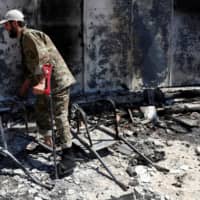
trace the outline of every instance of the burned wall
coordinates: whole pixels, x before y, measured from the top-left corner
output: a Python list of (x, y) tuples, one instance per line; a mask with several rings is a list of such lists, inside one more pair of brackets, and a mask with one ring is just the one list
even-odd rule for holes
[(86, 12), (84, 16), (85, 28), (84, 32), (85, 38), (85, 89), (92, 91), (102, 91), (100, 92), (108, 91), (116, 89), (121, 89), (123, 85), (128, 88), (129, 78), (129, 70), (131, 66), (131, 1), (129, 0), (126, 1), (120, 0), (115, 1), (111, 0), (104, 0), (100, 1), (94, 0), (88, 0), (85, 6)]
[(78, 92), (82, 92), (83, 78), (84, 71), (83, 64), (83, 50), (82, 46), (83, 40), (82, 30), (83, 0), (54, 1), (50, 2), (46, 0), (40, 0), (40, 18), (39, 22), (40, 28), (50, 36), (54, 42), (60, 52), (64, 58), (70, 69), (75, 76), (77, 80), (77, 82), (72, 91)]
[[(10, 0), (8, 1), (0, 1), (0, 9), (1, 13), (0, 18), (2, 18), (7, 10), (16, 8), (20, 10), (25, 14), (26, 18), (27, 26), (31, 28), (36, 28), (42, 30), (48, 34), (56, 44), (57, 47), (65, 59), (70, 68), (75, 75), (77, 80), (76, 88), (72, 88), (77, 92), (80, 92), (82, 88), (82, 74), (83, 66), (82, 62), (83, 56), (82, 49), (81, 44), (82, 46), (82, 17), (82, 0), (62, 1), (51, 1), (51, 2), (44, 0), (32, 0), (26, 1), (22, 0), (14, 1)], [(6, 31), (0, 26), (0, 65), (1, 69), (0, 76), (0, 96), (9, 96), (17, 93), (17, 91), (23, 79), (23, 72), (21, 62), (21, 57), (19, 45), (18, 41), (14, 39), (10, 39)]]
[(99, 89), (101, 91), (106, 90), (133, 89), (140, 88), (144, 86), (152, 86), (167, 85), (169, 74), (168, 66), (169, 58), (169, 35), (172, 1), (158, 0), (129, 0), (125, 1), (121, 0), (106, 0), (102, 1), (88, 0), (86, 7), (87, 13), (85, 19), (86, 23), (86, 60), (85, 65), (88, 76), (86, 84), (86, 88), (95, 90)]
[[(81, 0), (56, 1), (38, 0), (32, 0), (4, 1), (0, 0), (0, 17), (2, 17), (8, 9), (17, 8), (21, 9), (26, 15), (26, 19), (30, 27), (35, 27), (49, 34), (63, 56), (76, 78), (78, 83), (73, 87), (72, 92), (80, 94), (91, 92), (108, 92), (118, 90), (139, 90), (145, 87), (149, 87), (181, 85), (190, 85), (199, 84), (199, 58), (198, 53), (200, 48), (199, 39), (199, 25), (200, 15), (195, 12), (187, 11), (181, 8), (179, 0)], [(9, 95), (15, 93), (21, 79), (21, 60), (19, 50), (19, 45), (16, 41), (9, 39), (7, 34), (1, 26), (0, 31), (0, 65), (1, 69), (0, 78), (0, 95)]]
[(170, 54), (169, 55), (170, 48), (170, 32), (172, 5), (172, 1), (160, 0), (145, 0), (141, 1), (139, 0), (135, 0), (133, 4), (133, 46), (134, 72), (132, 75), (132, 81), (133, 79), (132, 87), (138, 86), (152, 87), (159, 86), (163, 86), (168, 84), (169, 76), (169, 68)]
[(172, 80), (171, 85), (179, 85), (177, 86), (186, 85), (200, 85), (200, 59), (199, 55), (200, 49), (200, 2), (191, 0), (193, 1), (189, 2), (184, 1), (182, 2), (178, 1), (176, 5), (175, 3), (175, 8), (173, 18), (173, 28), (172, 26), (173, 33), (173, 37), (172, 39), (173, 43), (172, 48), (173, 56), (172, 71), (171, 76), (172, 74)]

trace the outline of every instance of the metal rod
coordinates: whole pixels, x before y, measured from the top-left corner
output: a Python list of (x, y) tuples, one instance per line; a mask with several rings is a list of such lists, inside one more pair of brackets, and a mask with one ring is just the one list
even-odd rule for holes
[[(71, 130), (71, 131), (78, 140), (92, 153), (98, 158), (100, 162), (106, 170), (110, 175), (113, 181), (114, 180), (125, 192), (128, 188), (128, 186), (127, 186), (123, 183), (116, 179), (116, 178), (109, 169), (104, 162), (98, 153), (93, 149), (91, 143), (92, 145), (92, 141), (90, 137), (89, 131), (87, 127), (88, 127), (87, 121), (86, 117), (87, 117), (85, 113), (81, 107), (77, 104), (75, 105), (78, 112), (81, 116), (83, 121), (84, 121), (86, 128), (86, 132), (87, 132), (89, 137), (87, 138), (90, 140), (91, 140), (90, 145), (87, 143), (82, 139), (78, 136), (77, 132), (76, 132), (73, 130)], [(79, 130), (79, 126), (77, 123), (77, 130)]]
[(25, 124), (26, 134), (28, 134), (29, 133), (28, 120), (27, 110), (25, 106), (24, 109), (24, 118)]
[(170, 170), (164, 167), (162, 167), (158, 165), (157, 165), (150, 160), (150, 159), (140, 152), (131, 144), (124, 138), (122, 136), (118, 137), (133, 150), (138, 154), (153, 167), (157, 169), (157, 170), (162, 172), (164, 173), (168, 173), (169, 171)]
[(52, 189), (54, 185), (49, 183), (50, 184), (41, 183), (41, 181), (36, 179), (36, 178), (32, 176), (29, 172), (20, 162), (20, 161), (15, 158), (7, 149), (2, 149), (4, 148), (0, 147), (0, 153), (5, 156), (7, 156), (13, 160), (16, 165), (17, 163), (17, 166), (21, 168), (24, 172), (30, 179), (31, 180), (35, 183), (47, 189)]
[(33, 182), (39, 185), (48, 189), (52, 189), (53, 185), (44, 184), (40, 182), (40, 181), (36, 179), (32, 176), (30, 174), (26, 168), (20, 163), (20, 161), (15, 158), (14, 155), (11, 154), (8, 150), (7, 142), (6, 141), (4, 131), (2, 124), (2, 118), (0, 115), (0, 131), (3, 143), (4, 148), (0, 147), (0, 152), (3, 156), (7, 156), (13, 160), (24, 172)]
[[(169, 169), (165, 168), (155, 164), (156, 163), (154, 163), (148, 158), (143, 154), (140, 152), (122, 136), (117, 137), (120, 139), (118, 140), (121, 140), (126, 144), (139, 155), (149, 164), (153, 167), (159, 171), (160, 171), (164, 173), (168, 173), (169, 171)], [(105, 132), (106, 132), (112, 136), (116, 133), (111, 129), (102, 125), (97, 127), (99, 128), (99, 129)]]
[(78, 140), (92, 153), (95, 155), (103, 166), (110, 175), (113, 181), (114, 180), (125, 192), (128, 188), (128, 186), (118, 180), (117, 179), (109, 169), (104, 162), (97, 152), (82, 139), (79, 137), (77, 133), (73, 130), (71, 130), (71, 131)]
[(80, 116), (85, 126), (86, 131), (89, 141), (91, 147), (93, 145), (89, 130), (88, 128), (87, 117), (83, 109), (77, 104), (73, 104), (74, 109), (75, 107), (76, 112), (78, 115), (77, 119), (79, 122), (77, 122), (77, 127), (79, 132), (79, 130)]
[(4, 131), (2, 123), (2, 118), (0, 115), (0, 131), (3, 144), (4, 147), (7, 151), (8, 148), (6, 140)]
[(54, 165), (55, 173), (55, 178), (58, 179), (58, 172), (56, 158), (56, 144), (55, 146), (56, 141), (55, 136), (54, 126), (54, 122), (53, 107), (53, 103), (52, 96), (50, 93), (49, 97), (50, 107), (50, 114), (51, 122), (52, 134), (53, 150)]
[(115, 100), (113, 100), (109, 98), (108, 97), (107, 101), (110, 102), (111, 106), (112, 104), (112, 108), (114, 115), (114, 122), (115, 126), (116, 138), (117, 139), (119, 135), (119, 127), (117, 118), (116, 105), (114, 101)]
[(130, 108), (128, 108), (128, 113), (130, 117), (132, 123), (134, 123), (134, 120), (132, 112)]

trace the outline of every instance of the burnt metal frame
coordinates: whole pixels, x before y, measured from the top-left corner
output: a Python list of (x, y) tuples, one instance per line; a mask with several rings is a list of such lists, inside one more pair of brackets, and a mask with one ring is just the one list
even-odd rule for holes
[[(77, 131), (76, 131), (72, 129), (71, 130), (75, 138), (76, 138), (92, 153), (98, 158), (100, 162), (110, 175), (115, 182), (124, 190), (127, 190), (128, 187), (117, 179), (116, 178), (109, 169), (104, 162), (98, 153), (93, 147), (93, 145), (88, 126), (89, 123), (85, 112), (81, 107), (79, 104), (75, 103), (71, 105), (73, 110), (74, 108), (77, 121)], [(149, 164), (156, 169), (165, 173), (169, 172), (169, 170), (155, 164), (149, 159), (144, 155), (137, 150), (134, 146), (127, 141), (124, 137), (119, 135), (119, 125), (117, 119), (116, 107), (115, 102), (111, 99), (104, 99), (102, 100), (98, 100), (98, 102), (105, 102), (109, 103), (112, 107), (112, 111), (114, 115), (114, 117), (115, 131), (110, 130), (105, 128), (105, 127), (98, 126), (99, 129), (103, 131), (112, 136), (117, 140), (121, 140), (122, 141), (143, 158)], [(0, 153), (4, 156), (8, 157), (20, 167), (28, 177), (31, 180), (35, 183), (39, 185), (48, 189), (52, 189), (54, 185), (52, 183), (50, 184), (44, 184), (30, 174), (29, 172), (15, 156), (11, 153), (8, 150), (7, 142), (5, 138), (4, 127), (3, 128), (2, 117), (3, 113), (8, 112), (10, 112), (10, 109), (6, 109), (2, 111), (0, 111), (0, 132), (3, 144), (3, 147), (0, 147)], [(86, 130), (87, 137), (89, 141), (89, 144), (87, 143), (78, 136), (80, 121), (82, 120), (85, 126)], [(28, 121), (26, 111), (26, 107), (24, 103), (25, 102), (20, 102), (25, 115), (24, 120), (27, 133), (28, 133)], [(47, 148), (49, 147), (44, 146), (44, 147), (52, 152), (54, 152), (53, 153), (55, 157), (56, 153), (55, 149)], [(50, 106), (52, 106), (52, 100), (50, 96)], [(53, 119), (53, 113), (51, 113), (52, 117), (52, 121)], [(52, 111), (52, 107), (50, 107), (51, 112)]]
[[(115, 182), (124, 190), (127, 190), (128, 187), (123, 183), (116, 179), (116, 178), (109, 169), (104, 162), (98, 153), (98, 152), (93, 149), (93, 145), (88, 126), (91, 123), (87, 120), (87, 116), (86, 114), (79, 104), (78, 104), (73, 103), (71, 107), (75, 109), (77, 120), (77, 133), (75, 130), (71, 130), (75, 138), (76, 138), (92, 153), (97, 157), (103, 166), (107, 171)], [(98, 126), (96, 127), (99, 129), (110, 135), (117, 140), (123, 141), (126, 145), (127, 145), (136, 153), (144, 159), (147, 163), (148, 164), (153, 167), (157, 170), (164, 173), (168, 173), (169, 169), (166, 168), (158, 165), (154, 163), (147, 157), (142, 153), (135, 148), (127, 139), (120, 135), (119, 134), (119, 125), (117, 119), (116, 105), (114, 101), (113, 100), (109, 98), (109, 99), (98, 100), (98, 102), (105, 102), (109, 103), (112, 107), (112, 111), (114, 114), (114, 121), (115, 129), (114, 131), (106, 127)], [(82, 138), (78, 136), (79, 130), (80, 120), (82, 120), (85, 126), (87, 135), (88, 136), (89, 144), (85, 142)]]
[[(90, 145), (91, 146), (93, 146), (93, 144), (90, 133), (88, 126), (88, 121), (87, 116), (85, 112), (81, 106), (77, 103), (73, 103), (72, 105), (72, 109), (70, 110), (74, 110), (76, 112), (77, 128), (79, 133), (80, 116), (85, 126), (86, 132)], [(115, 133), (115, 139), (118, 139), (119, 137), (119, 125), (117, 119), (117, 115), (115, 102), (112, 99), (108, 98), (106, 99), (102, 99), (95, 101), (98, 103), (106, 103), (110, 105), (114, 116), (114, 121)]]
[[(113, 131), (105, 127), (99, 126), (98, 128), (101, 130), (114, 137), (115, 135), (115, 138), (122, 141), (128, 146), (136, 153), (145, 160), (147, 164), (153, 167), (157, 170), (164, 173), (168, 173), (169, 171), (170, 170), (166, 168), (158, 165), (154, 163), (147, 157), (142, 153), (135, 147), (125, 138), (121, 135), (119, 135), (119, 125), (117, 119), (116, 107), (116, 103), (112, 99), (108, 99), (109, 102), (111, 103), (115, 117), (115, 131)], [(128, 109), (128, 112), (130, 116), (131, 120), (133, 120), (130, 109)]]
[[(21, 168), (30, 180), (36, 184), (41, 186), (47, 189), (52, 189), (54, 185), (52, 183), (44, 184), (46, 183), (41, 183), (41, 181), (32, 176), (29, 172), (23, 165), (8, 149), (7, 141), (6, 140), (5, 136), (4, 129), (2, 121), (2, 116), (5, 112), (4, 110), (2, 114), (2, 112), (0, 112), (0, 133), (3, 145), (4, 146), (0, 146), (0, 154), (11, 159), (17, 166)], [(25, 120), (26, 131), (28, 131), (28, 124), (26, 112), (26, 107), (24, 103), (22, 102), (21, 101), (22, 105), (23, 111), (25, 111), (25, 115), (24, 122)], [(8, 109), (7, 112), (11, 110), (9, 109)]]
[[(128, 189), (128, 186), (123, 183), (116, 178), (107, 166), (99, 154), (93, 147), (93, 145), (91, 137), (89, 132), (88, 125), (87, 116), (83, 109), (81, 108), (79, 104), (75, 103), (71, 105), (74, 110), (76, 115), (77, 121), (77, 131), (71, 129), (71, 131), (74, 137), (78, 139), (82, 145), (84, 145), (92, 154), (96, 156), (96, 157), (100, 162), (109, 174), (114, 182), (117, 184), (125, 191)], [(85, 126), (87, 135), (88, 136), (89, 144), (86, 142), (80, 137), (79, 136), (79, 129), (80, 121), (82, 120)], [(118, 124), (116, 118), (116, 110), (117, 109), (113, 109), (115, 117), (116, 123), (115, 125), (116, 129), (116, 139), (118, 136)], [(114, 106), (113, 101), (109, 100), (100, 100), (102, 101), (106, 101), (111, 104), (113, 108), (114, 108)]]
[[(168, 173), (169, 171), (170, 170), (166, 168), (158, 165), (154, 163), (147, 157), (131, 144), (127, 139), (122, 136), (119, 136), (118, 139), (122, 141), (128, 146), (136, 153), (141, 157), (142, 157), (147, 164), (153, 167), (157, 170), (164, 173)], [(99, 126), (98, 128), (103, 131), (109, 134), (110, 135), (114, 135), (115, 133), (114, 131), (108, 128), (103, 126)]]

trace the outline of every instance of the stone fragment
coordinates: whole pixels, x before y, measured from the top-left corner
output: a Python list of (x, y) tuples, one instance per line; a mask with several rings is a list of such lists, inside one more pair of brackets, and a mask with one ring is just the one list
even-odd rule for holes
[(197, 156), (200, 156), (200, 146), (198, 146), (195, 148), (195, 152)]

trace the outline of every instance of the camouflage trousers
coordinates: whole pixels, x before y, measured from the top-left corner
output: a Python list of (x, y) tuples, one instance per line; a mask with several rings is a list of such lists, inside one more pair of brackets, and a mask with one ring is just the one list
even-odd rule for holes
[[(60, 92), (53, 95), (52, 96), (53, 103), (54, 123), (55, 127), (56, 125), (57, 132), (56, 132), (59, 137), (60, 142), (62, 148), (68, 148), (72, 146), (72, 138), (70, 130), (69, 122), (68, 117), (69, 95), (70, 91), (69, 89), (65, 89)], [(52, 128), (50, 114), (50, 106), (49, 97), (48, 97), (44, 95), (38, 95), (36, 102), (35, 107), (36, 122), (39, 129), (39, 133), (44, 136), (50, 136)]]

